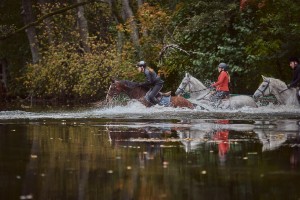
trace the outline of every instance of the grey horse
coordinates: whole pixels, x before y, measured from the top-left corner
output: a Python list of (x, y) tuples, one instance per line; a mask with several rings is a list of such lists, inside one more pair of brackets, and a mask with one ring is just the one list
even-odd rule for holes
[(254, 98), (258, 98), (263, 96), (274, 95), (278, 102), (281, 104), (285, 105), (300, 106), (299, 102), (297, 98), (297, 90), (296, 88), (292, 88), (288, 89), (286, 84), (282, 81), (278, 79), (262, 76), (263, 80), (263, 81), (255, 92), (253, 96)]
[(221, 100), (216, 106), (210, 99), (210, 95), (211, 97), (212, 93), (209, 88), (208, 88), (200, 81), (188, 73), (187, 72), (175, 93), (177, 95), (181, 95), (185, 93), (189, 93), (190, 95), (190, 101), (202, 107), (207, 108), (207, 106), (212, 106), (223, 109), (236, 109), (244, 107), (249, 107), (254, 108), (258, 107), (254, 99), (250, 96), (245, 95), (241, 95), (233, 96), (227, 99), (225, 99)]

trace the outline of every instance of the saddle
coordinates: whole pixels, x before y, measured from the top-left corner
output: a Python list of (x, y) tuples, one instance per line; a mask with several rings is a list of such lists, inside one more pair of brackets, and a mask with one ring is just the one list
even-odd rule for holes
[(169, 96), (171, 95), (171, 91), (169, 91), (165, 93), (161, 92), (159, 92), (159, 95), (168, 97)]
[[(156, 95), (157, 100), (159, 101), (158, 104), (159, 105), (168, 107), (166, 106), (170, 106), (171, 100), (171, 91), (165, 93), (159, 92), (158, 95)], [(144, 98), (148, 105), (148, 106), (152, 106), (155, 105), (151, 102), (150, 101), (148, 96), (149, 94), (149, 93), (148, 91)]]

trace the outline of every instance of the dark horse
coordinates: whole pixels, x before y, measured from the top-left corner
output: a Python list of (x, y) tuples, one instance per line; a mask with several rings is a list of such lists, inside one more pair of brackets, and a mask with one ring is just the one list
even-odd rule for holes
[[(111, 84), (107, 93), (106, 100), (107, 102), (111, 102), (114, 96), (116, 96), (122, 93), (126, 94), (130, 99), (135, 99), (139, 100), (142, 104), (148, 107), (152, 106), (152, 104), (148, 102), (145, 98), (146, 93), (147, 95), (148, 88), (138, 86), (138, 83), (133, 82), (125, 80), (118, 81), (116, 80)], [(170, 104), (167, 106), (175, 107), (188, 108), (193, 109), (194, 105), (190, 102), (184, 98), (180, 96), (171, 96), (170, 100)]]

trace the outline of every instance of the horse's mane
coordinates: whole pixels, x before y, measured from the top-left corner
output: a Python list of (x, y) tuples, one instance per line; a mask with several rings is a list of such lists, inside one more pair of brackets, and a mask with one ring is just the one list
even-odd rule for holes
[(196, 78), (191, 75), (189, 75), (191, 79), (193, 82), (193, 83), (197, 84), (203, 88), (206, 88), (206, 86), (200, 81)]
[(129, 88), (132, 89), (136, 87), (137, 87), (138, 83), (136, 82), (131, 81), (127, 80), (120, 80), (119, 82)]
[(270, 77), (264, 77), (267, 79), (271, 81), (278, 89), (283, 90), (287, 88), (287, 87), (286, 83), (282, 81), (279, 79), (274, 78)]

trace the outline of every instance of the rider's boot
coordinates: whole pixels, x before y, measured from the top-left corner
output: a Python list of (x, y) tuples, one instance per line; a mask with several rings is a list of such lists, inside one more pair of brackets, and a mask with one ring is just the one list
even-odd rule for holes
[(149, 97), (150, 96), (145, 95), (147, 96), (144, 97), (147, 102), (150, 106), (154, 105)]
[(159, 100), (155, 97), (154, 97), (150, 99), (150, 102), (155, 105), (159, 103)]

